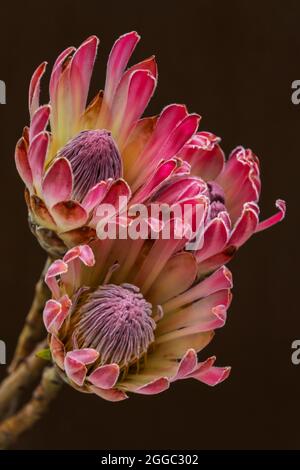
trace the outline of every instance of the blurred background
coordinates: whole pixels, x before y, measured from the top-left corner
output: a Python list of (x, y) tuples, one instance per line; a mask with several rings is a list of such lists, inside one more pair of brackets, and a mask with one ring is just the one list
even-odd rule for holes
[[(174, 102), (187, 104), (189, 110), (202, 114), (201, 130), (209, 130), (222, 137), (222, 145), (227, 155), (238, 144), (251, 147), (261, 159), (262, 183), (261, 213), (263, 217), (273, 214), (275, 198), (287, 199), (288, 215), (283, 223), (252, 238), (240, 251), (229, 267), (234, 275), (234, 296), (227, 323), (203, 353), (203, 358), (216, 353), (218, 365), (232, 365), (232, 374), (227, 381), (212, 389), (195, 381), (179, 381), (169, 391), (154, 397), (135, 396), (118, 404), (108, 403), (94, 396), (84, 396), (66, 386), (44, 418), (30, 431), (21, 438), (15, 448), (34, 449), (300, 449), (300, 367), (291, 363), (291, 343), (300, 337), (300, 315), (298, 303), (299, 225), (299, 157), (300, 106), (291, 103), (291, 82), (300, 78), (300, 35), (299, 24), (300, 4), (297, 0), (275, 1), (208, 0), (107, 2), (92, 0), (54, 0), (46, 4), (33, 0), (1, 4), (0, 53), (0, 77), (7, 85), (7, 105), (0, 105), (0, 137), (1, 257), (0, 282), (1, 304), (0, 338), (6, 342), (8, 361), (12, 356), (17, 338), (32, 298), (34, 286), (44, 263), (45, 255), (29, 231), (22, 184), (14, 165), (14, 147), (24, 125), (28, 124), (27, 93), (30, 78), (36, 66), (46, 59), (51, 67), (59, 52), (69, 45), (78, 45), (91, 34), (99, 35), (101, 42), (92, 83), (91, 97), (103, 86), (107, 56), (115, 39), (126, 31), (136, 30), (143, 36), (134, 55), (135, 63), (155, 52), (159, 68), (159, 86), (147, 111), (149, 115), (159, 113), (164, 105)], [(42, 101), (46, 102), (50, 67), (43, 83)], [(6, 366), (0, 366), (0, 376), (4, 376)]]

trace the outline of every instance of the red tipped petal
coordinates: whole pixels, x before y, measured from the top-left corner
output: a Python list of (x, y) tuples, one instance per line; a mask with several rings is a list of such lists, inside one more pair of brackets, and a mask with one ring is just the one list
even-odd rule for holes
[(169, 158), (177, 154), (184, 145), (192, 136), (196, 131), (198, 127), (201, 117), (196, 114), (192, 114), (183, 119), (183, 120), (174, 130), (170, 137), (164, 146), (161, 150), (161, 154), (165, 158)]
[(45, 71), (47, 64), (46, 62), (43, 62), (35, 71), (31, 79), (30, 85), (29, 88), (29, 109), (31, 117), (32, 117), (35, 112), (38, 108), (39, 106), (40, 86), (40, 82), (42, 77), (45, 72)]
[(51, 212), (57, 224), (61, 227), (61, 231), (71, 230), (84, 225), (87, 221), (88, 215), (84, 208), (77, 202), (72, 200), (60, 202), (53, 206)]
[(73, 350), (68, 353), (68, 357), (79, 362), (80, 362), (85, 365), (89, 365), (94, 363), (98, 358), (99, 354), (95, 349), (91, 348), (82, 348), (84, 349), (79, 349)]
[(76, 118), (79, 118), (85, 109), (88, 93), (90, 81), (97, 52), (97, 48), (100, 40), (95, 36), (91, 36), (78, 48), (73, 57), (71, 62), (70, 77), (70, 84), (72, 95), (72, 99), (73, 103), (72, 110)]
[(33, 179), (33, 183), (38, 193), (41, 189), (41, 183), (44, 171), (44, 166), (50, 140), (50, 135), (46, 132), (42, 132), (37, 135), (32, 141), (30, 145), (28, 154), (28, 158), (32, 173)]
[(57, 282), (56, 277), (68, 271), (68, 265), (64, 262), (62, 260), (58, 259), (53, 262), (48, 269), (48, 270), (45, 277), (45, 281), (47, 285), (51, 291), (54, 297), (59, 298), (60, 296), (60, 291), (59, 286)]
[(148, 294), (151, 304), (161, 304), (169, 300), (169, 299), (177, 296), (190, 287), (193, 283), (197, 274), (197, 263), (192, 253), (184, 252), (176, 254), (168, 261), (163, 269), (154, 282)]
[(43, 316), (43, 320), (46, 328), (48, 332), (56, 335), (60, 329), (64, 321), (68, 315), (70, 310), (71, 302), (68, 296), (64, 296), (60, 302), (51, 299), (47, 301), (44, 309)]
[(111, 51), (109, 57), (107, 65), (107, 71), (105, 87), (105, 101), (109, 107), (110, 106), (115, 92), (123, 73), (140, 37), (135, 31), (133, 31), (122, 36), (115, 42)]
[(69, 263), (74, 260), (78, 258), (87, 266), (93, 266), (95, 263), (95, 259), (94, 254), (90, 246), (86, 245), (80, 245), (68, 250), (63, 259), (64, 263)]
[(15, 161), (18, 172), (23, 181), (28, 188), (31, 189), (32, 185), (32, 174), (28, 159), (27, 152), (27, 146), (24, 138), (22, 137), (17, 143), (15, 151)]
[(141, 157), (141, 158), (145, 163), (152, 160), (153, 156), (157, 154), (161, 149), (162, 146), (166, 141), (175, 128), (185, 119), (187, 115), (187, 111), (185, 105), (173, 104), (166, 107), (162, 112), (158, 120), (153, 134), (149, 142), (145, 148)]
[(170, 385), (168, 378), (164, 377), (157, 379), (135, 390), (135, 393), (143, 394), (145, 395), (149, 395), (158, 394), (168, 389)]
[(180, 167), (178, 160), (174, 159), (171, 159), (165, 162), (162, 162), (155, 171), (154, 175), (150, 179), (134, 196), (131, 201), (131, 204), (138, 203), (142, 202), (146, 200), (152, 195), (154, 191), (157, 191), (158, 187), (170, 177), (179, 165)]
[(121, 114), (118, 117), (119, 127), (114, 128), (117, 135), (118, 144), (121, 148), (125, 143), (130, 132), (137, 121), (143, 113), (147, 105), (153, 94), (156, 84), (156, 80), (151, 73), (145, 70), (136, 70), (131, 75), (124, 103), (125, 105), (123, 109), (117, 110), (118, 114)]
[(123, 391), (116, 389), (112, 389), (106, 390), (92, 385), (88, 388), (94, 393), (98, 396), (108, 401), (115, 402), (123, 401), (124, 400), (128, 398), (128, 397)]
[(46, 105), (39, 107), (34, 114), (31, 121), (29, 135), (30, 143), (34, 138), (35, 136), (46, 129), (49, 119), (51, 109), (49, 105)]
[(42, 189), (45, 201), (50, 208), (59, 202), (69, 200), (71, 197), (73, 185), (73, 178), (72, 169), (70, 164), (68, 160), (64, 158), (57, 158), (47, 172), (44, 178), (42, 185)]
[(166, 313), (170, 311), (175, 310), (185, 305), (187, 305), (195, 301), (208, 296), (214, 293), (224, 289), (231, 289), (233, 285), (231, 272), (224, 266), (222, 267), (206, 278), (182, 294), (172, 299), (163, 305), (164, 312)]
[(64, 345), (55, 335), (51, 335), (50, 344), (50, 348), (52, 357), (56, 364), (62, 369), (64, 369), (64, 365), (65, 351)]
[(89, 190), (82, 202), (82, 205), (87, 212), (89, 212), (93, 210), (103, 199), (107, 192), (109, 188), (110, 183), (106, 181), (101, 181)]
[(286, 204), (284, 200), (278, 199), (276, 202), (276, 206), (279, 210), (276, 214), (265, 220), (259, 223), (256, 229), (256, 232), (259, 232), (263, 230), (267, 229), (276, 224), (284, 219), (286, 211)]
[(245, 243), (253, 234), (256, 230), (258, 225), (258, 207), (257, 209), (251, 204), (246, 203), (244, 206), (243, 211), (241, 216), (237, 222), (233, 230), (232, 234), (228, 243), (231, 246), (239, 247)]
[(109, 364), (97, 368), (88, 378), (89, 382), (90, 382), (97, 387), (104, 389), (110, 389), (114, 387), (118, 379), (120, 371), (118, 364)]
[(70, 353), (67, 353), (67, 354), (64, 361), (64, 365), (65, 371), (69, 379), (71, 379), (76, 385), (81, 386), (84, 384), (85, 379), (87, 371), (86, 367), (83, 363), (78, 361), (74, 359), (70, 356)]
[(218, 143), (220, 139), (211, 133), (202, 131), (194, 135), (186, 145), (182, 149), (179, 153), (178, 156), (184, 160), (188, 161), (191, 165), (192, 169), (192, 174), (200, 177), (207, 181), (215, 179), (221, 172), (224, 166), (225, 158), (224, 153)]
[(173, 381), (185, 378), (186, 376), (187, 375), (193, 372), (197, 365), (197, 354), (195, 350), (193, 349), (189, 349), (185, 354), (181, 360), (176, 374), (174, 378), (171, 380)]
[(204, 242), (202, 247), (196, 253), (196, 258), (198, 263), (199, 263), (208, 258), (217, 254), (223, 250), (227, 243), (229, 238), (230, 233), (228, 223), (229, 219), (226, 213), (221, 213), (214, 219), (213, 219), (207, 227), (204, 233)]
[(210, 386), (214, 386), (220, 383), (225, 380), (229, 376), (231, 369), (230, 367), (215, 367), (211, 365), (214, 363), (215, 357), (207, 359), (208, 360), (199, 365), (198, 369), (196, 371), (189, 375), (190, 378), (194, 378)]

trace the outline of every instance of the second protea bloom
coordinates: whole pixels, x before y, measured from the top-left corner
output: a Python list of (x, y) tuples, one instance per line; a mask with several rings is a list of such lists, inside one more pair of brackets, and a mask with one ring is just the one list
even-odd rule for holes
[[(217, 137), (208, 132), (197, 132), (200, 116), (196, 114), (189, 114), (184, 105), (174, 104), (165, 107), (159, 116), (141, 118), (155, 89), (157, 81), (157, 65), (153, 56), (125, 69), (140, 38), (135, 31), (120, 37), (115, 43), (109, 56), (104, 91), (100, 91), (86, 108), (88, 92), (99, 40), (96, 36), (89, 37), (78, 49), (69, 47), (59, 55), (52, 69), (49, 88), (50, 102), (44, 106), (39, 104), (40, 84), (47, 63), (42, 63), (35, 72), (30, 83), (29, 96), (30, 126), (25, 128), (22, 137), (17, 143), (15, 157), (18, 170), (26, 186), (25, 194), (29, 212), (30, 227), (42, 246), (54, 257), (63, 255), (67, 249), (81, 243), (88, 243), (96, 237), (97, 209), (99, 205), (114, 201), (121, 195), (125, 195), (132, 203), (143, 202), (151, 197), (157, 188), (172, 178), (181, 176), (182, 182), (178, 182), (177, 193), (194, 196), (194, 182), (185, 180), (183, 175), (193, 175), (207, 185), (206, 193), (210, 200), (210, 223), (206, 231), (206, 244), (210, 244), (210, 251), (221, 256), (215, 263), (225, 262), (230, 256), (224, 250), (231, 249), (231, 253), (249, 238), (255, 231), (264, 229), (283, 218), (285, 209), (284, 201), (278, 201), (279, 212), (268, 220), (259, 224), (260, 175), (258, 159), (251, 150), (237, 147), (226, 162)], [(239, 232), (239, 239), (232, 238), (232, 234)], [(197, 255), (200, 261), (203, 252)]]
[(231, 300), (230, 290), (232, 286), (231, 273), (223, 266), (201, 282), (197, 281), (197, 260), (193, 254), (181, 250), (177, 241), (160, 239), (149, 245), (149, 241), (118, 240), (114, 241), (114, 250), (108, 250), (107, 241), (98, 240), (90, 245), (80, 245), (68, 251), (63, 258), (53, 262), (46, 275), (46, 281), (52, 292), (52, 299), (47, 302), (44, 311), (44, 322), (49, 334), (49, 341), (52, 358), (60, 375), (72, 386), (81, 392), (94, 393), (107, 400), (118, 401), (125, 399), (132, 392), (147, 395), (163, 392), (175, 381), (183, 379), (195, 379), (210, 385), (217, 385), (229, 375), (229, 367), (214, 367), (215, 357), (199, 361), (197, 356), (212, 339), (214, 329), (222, 327), (226, 320), (226, 312)]

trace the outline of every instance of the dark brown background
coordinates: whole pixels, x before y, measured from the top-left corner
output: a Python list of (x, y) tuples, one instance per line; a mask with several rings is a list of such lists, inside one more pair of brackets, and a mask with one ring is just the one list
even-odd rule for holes
[(93, 80), (93, 92), (103, 84), (106, 58), (114, 39), (124, 32), (136, 29), (143, 37), (134, 56), (135, 62), (155, 52), (159, 66), (159, 87), (147, 113), (158, 113), (165, 104), (176, 101), (186, 103), (191, 111), (199, 112), (203, 117), (201, 129), (210, 130), (223, 137), (223, 146), (227, 153), (238, 144), (252, 147), (261, 158), (263, 182), (262, 215), (272, 214), (274, 201), (278, 196), (287, 199), (289, 212), (285, 222), (251, 239), (231, 264), (235, 281), (233, 302), (226, 327), (219, 331), (204, 355), (216, 353), (219, 365), (233, 365), (232, 374), (228, 381), (213, 389), (193, 381), (176, 383), (168, 392), (155, 397), (134, 397), (120, 404), (111, 404), (92, 396), (84, 396), (66, 387), (41, 422), (21, 439), (15, 448), (150, 449), (165, 449), (300, 448), (300, 366), (293, 366), (290, 359), (292, 341), (300, 337), (300, 323), (298, 301), (298, 220), (296, 216), (299, 188), (299, 154), (300, 108), (291, 103), (291, 81), (300, 78), (300, 34), (299, 25), (300, 5), (298, 1), (225, 1), (200, 0), (196, 1), (122, 2), (81, 0), (47, 2), (38, 1), (8, 2), (1, 4), (0, 53), (0, 78), (7, 83), (7, 104), (0, 107), (1, 192), (1, 267), (0, 271), (1, 309), (0, 338), (6, 341), (10, 358), (27, 309), (30, 303), (34, 283), (46, 257), (28, 231), (22, 185), (14, 167), (13, 154), (14, 146), (24, 124), (28, 123), (27, 104), (27, 89), (33, 69), (45, 58), (52, 65), (59, 52), (68, 45), (77, 45), (91, 34), (98, 34), (102, 41)]

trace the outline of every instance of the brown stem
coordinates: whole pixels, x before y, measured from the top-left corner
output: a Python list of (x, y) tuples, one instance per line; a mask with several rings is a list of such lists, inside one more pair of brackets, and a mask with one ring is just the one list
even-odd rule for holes
[(44, 348), (46, 344), (46, 340), (39, 344), (31, 355), (24, 359), (20, 366), (1, 383), (0, 390), (0, 418), (4, 415), (11, 414), (14, 410), (14, 405), (16, 405), (22, 393), (25, 389), (27, 387), (38, 379), (42, 370), (48, 363), (44, 360), (36, 357), (36, 352)]
[(49, 290), (44, 281), (44, 275), (52, 260), (48, 257), (39, 280), (36, 285), (34, 299), (26, 319), (25, 324), (19, 338), (13, 359), (9, 367), (9, 373), (12, 373), (20, 364), (32, 351), (35, 345), (42, 337), (43, 328), (42, 319), (42, 312), (46, 301), (49, 297)]
[(49, 404), (56, 396), (62, 384), (62, 380), (58, 376), (54, 367), (47, 368), (44, 371), (41, 382), (35, 390), (30, 401), (15, 415), (7, 419), (0, 424), (0, 449), (5, 449), (13, 444), (19, 435), (34, 425), (36, 421), (38, 421), (47, 409)]

